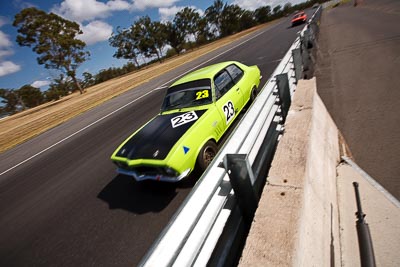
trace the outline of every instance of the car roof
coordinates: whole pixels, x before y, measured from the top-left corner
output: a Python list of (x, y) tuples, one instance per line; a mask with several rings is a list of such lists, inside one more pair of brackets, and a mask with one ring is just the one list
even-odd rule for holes
[(306, 13), (304, 11), (300, 11), (295, 14), (296, 15), (302, 15)]
[(173, 86), (184, 83), (197, 80), (206, 79), (212, 79), (219, 71), (228, 66), (232, 64), (240, 65), (235, 61), (226, 61), (228, 62), (223, 62), (212, 65), (199, 69), (184, 76), (172, 84), (171, 86)]

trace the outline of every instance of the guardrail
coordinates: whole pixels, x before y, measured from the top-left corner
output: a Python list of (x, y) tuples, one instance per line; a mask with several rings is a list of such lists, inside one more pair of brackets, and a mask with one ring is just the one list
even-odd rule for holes
[(239, 250), (251, 224), (257, 205), (278, 140), (284, 129), (283, 125), (290, 105), (291, 98), (294, 93), (298, 79), (303, 78), (305, 61), (309, 57), (308, 50), (309, 43), (313, 41), (315, 29), (311, 31), (315, 19), (321, 11), (321, 6), (300, 33), (270, 78), (260, 92), (258, 96), (236, 127), (209, 167), (196, 184), (189, 195), (149, 251), (141, 261), (140, 266), (181, 266), (230, 265), (235, 263), (240, 255)]

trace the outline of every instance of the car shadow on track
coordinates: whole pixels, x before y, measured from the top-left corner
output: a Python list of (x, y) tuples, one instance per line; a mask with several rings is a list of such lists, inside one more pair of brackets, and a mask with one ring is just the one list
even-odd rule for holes
[(123, 175), (117, 175), (110, 183), (106, 185), (102, 191), (98, 194), (98, 198), (108, 203), (110, 209), (123, 209), (133, 213), (140, 214), (151, 212), (159, 212), (166, 208), (175, 197), (179, 194), (181, 189), (189, 188), (189, 189), (193, 187), (197, 179), (191, 175), (186, 179), (178, 183), (170, 183), (151, 181), (136, 182), (130, 177)]
[[(306, 24), (307, 23), (302, 23), (300, 24), (290, 25), (285, 28), (287, 29), (300, 28), (301, 30)], [(303, 27), (299, 27), (302, 26), (303, 26)]]

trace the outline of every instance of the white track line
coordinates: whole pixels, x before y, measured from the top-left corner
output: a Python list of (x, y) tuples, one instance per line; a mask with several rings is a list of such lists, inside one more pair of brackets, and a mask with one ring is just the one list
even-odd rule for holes
[[(220, 56), (228, 52), (249, 41), (257, 37), (267, 31), (265, 30), (248, 39), (217, 55), (211, 58), (181, 74), (172, 79), (158, 87), (152, 90), (130, 102), (124, 105), (108, 114), (77, 131), (64, 138), (50, 146), (37, 153), (4, 171), (0, 173), (0, 177), (1, 176), (22, 165), (38, 156), (69, 139), (83, 131), (89, 128), (110, 116), (130, 105), (153, 92), (157, 90), (163, 89), (171, 82), (177, 79), (199, 67)], [(267, 29), (271, 29), (272, 27)], [(277, 24), (273, 25), (276, 26)]]
[(40, 155), (63, 142), (71, 138), (81, 132), (87, 129), (103, 120), (117, 112), (121, 110), (135, 102), (148, 95), (156, 90), (159, 90), (163, 88), (159, 87), (155, 89), (154, 89), (126, 104), (122, 106), (108, 114), (93, 122), (79, 130), (62, 139), (59, 141), (48, 147), (28, 158), (8, 169), (0, 173), (0, 176), (10, 171), (27, 162)]

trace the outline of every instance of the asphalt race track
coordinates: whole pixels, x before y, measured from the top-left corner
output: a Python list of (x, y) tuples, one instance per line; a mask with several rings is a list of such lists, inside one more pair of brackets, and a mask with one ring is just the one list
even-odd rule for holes
[(290, 28), (290, 16), (275, 24), (264, 28), (248, 37), (248, 41), (241, 40), (159, 77), (73, 119), (19, 146), (0, 155), (0, 266), (135, 266), (144, 255), (190, 191), (195, 181), (195, 176), (181, 184), (168, 184), (151, 182), (135, 183), (128, 177), (116, 174), (115, 169), (109, 158), (114, 149), (130, 134), (158, 112), (165, 92), (165, 86), (184, 73), (198, 67), (228, 60), (237, 60), (248, 65), (258, 65), (264, 78), (261, 84), (263, 85), (305, 24), (294, 28)]

